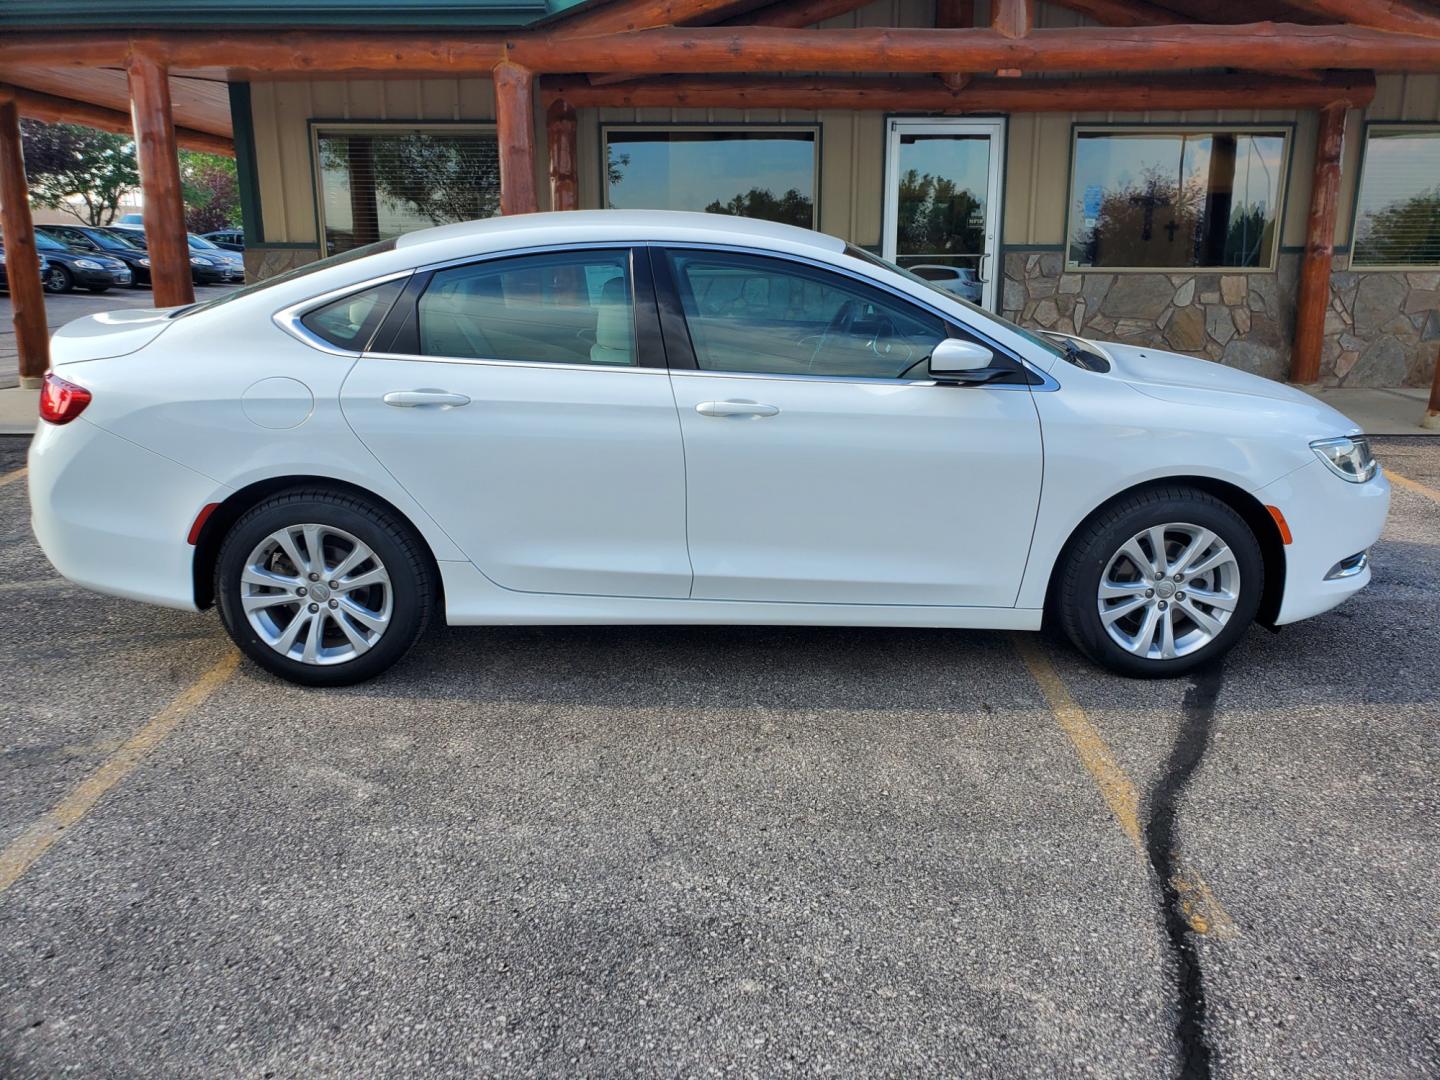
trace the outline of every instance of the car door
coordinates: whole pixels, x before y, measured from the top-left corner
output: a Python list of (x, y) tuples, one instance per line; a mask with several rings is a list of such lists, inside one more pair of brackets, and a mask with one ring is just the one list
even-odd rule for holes
[(926, 377), (926, 360), (935, 343), (962, 330), (908, 300), (832, 268), (778, 257), (712, 249), (673, 247), (653, 254), (687, 462), (687, 529), (696, 598), (847, 604), (1014, 606), (1024, 568), (1040, 494), (1042, 454), (1038, 417), (1019, 362), (1011, 382), (978, 386), (938, 385)]
[(342, 407), (355, 432), (486, 576), (505, 588), (534, 592), (650, 597), (685, 597), (691, 581), (684, 531), (684, 463), (677, 415), (664, 364), (647, 261), (627, 249), (611, 247), (539, 252), (480, 260), (417, 274), (375, 338), (376, 349), (359, 359), (342, 387)]

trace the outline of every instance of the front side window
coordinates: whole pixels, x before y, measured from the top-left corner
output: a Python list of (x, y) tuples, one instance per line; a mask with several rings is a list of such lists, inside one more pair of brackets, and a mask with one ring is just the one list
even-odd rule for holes
[(325, 252), (337, 253), (428, 227), (489, 217), (499, 213), (498, 141), (492, 129), (433, 126), (372, 125), (357, 127), (318, 127), (314, 131), (316, 164)]
[(818, 156), (818, 129), (813, 127), (764, 127), (638, 128), (625, 126), (605, 129), (603, 137), (606, 157), (606, 207), (624, 209), (659, 209), (697, 211), (761, 219), (815, 229)]
[(418, 303), (419, 349), (422, 355), (480, 359), (579, 364), (636, 365), (633, 295), (627, 251), (607, 250), (544, 254), (498, 259), (437, 271)]
[(674, 251), (669, 254), (671, 270), (684, 308), (698, 367), (703, 370), (767, 374), (881, 378), (924, 377), (923, 364), (937, 343), (948, 335), (942, 319), (891, 296), (842, 276), (778, 259), (725, 253)]
[(1358, 192), (1351, 266), (1440, 266), (1440, 128), (1394, 127), (1375, 126), (1368, 131)]
[(1272, 268), (1275, 260), (1288, 139), (1285, 130), (1182, 129), (1079, 129), (1075, 133), (1068, 217), (1068, 262), (1071, 268), (1121, 269)]

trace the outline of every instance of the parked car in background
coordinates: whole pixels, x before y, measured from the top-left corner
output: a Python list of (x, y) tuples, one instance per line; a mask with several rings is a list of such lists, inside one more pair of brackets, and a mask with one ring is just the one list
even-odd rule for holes
[(48, 266), (42, 273), (42, 282), (47, 293), (68, 293), (78, 286), (94, 293), (102, 293), (115, 286), (130, 286), (133, 280), (133, 273), (123, 260), (98, 252), (73, 250), (55, 239), (37, 231), (36, 238), (37, 249), (48, 259)]
[(81, 254), (97, 254), (116, 259), (126, 264), (132, 275), (131, 286), (136, 287), (150, 284), (150, 259), (143, 247), (132, 242), (129, 238), (102, 227), (75, 225), (45, 225), (36, 227), (37, 234), (46, 236)]
[(973, 303), (981, 304), (983, 294), (982, 283), (973, 269), (939, 264), (920, 264), (907, 267), (909, 271), (931, 283), (936, 287), (952, 293)]
[[(193, 280), (195, 284), (242, 283), (245, 278), (243, 257), (233, 252), (224, 250), (207, 240), (194, 234), (187, 234)], [(124, 236), (139, 245), (146, 246), (146, 239), (143, 229), (126, 224), (110, 226), (111, 232)]]
[[(3, 239), (0, 239), (0, 289), (9, 290), (8, 281), (6, 273), (5, 251), (3, 245)], [(48, 260), (42, 252), (39, 257), (41, 275), (42, 279), (48, 268)]]
[[(412, 647), (433, 613), (453, 624), (759, 624), (1038, 629), (1048, 616), (1092, 659), (1131, 676), (1176, 676), (1219, 657), (1257, 620), (1276, 627), (1323, 613), (1365, 587), (1390, 490), (1356, 424), (1306, 393), (1238, 369), (1157, 349), (1032, 333), (834, 237), (775, 223), (705, 214), (578, 210), (480, 221), (409, 233), (183, 309), (110, 312), (59, 330), (28, 465), (34, 532), (58, 571), (83, 586), (189, 611), (216, 603), (230, 636), (257, 663), (297, 683), (336, 685), (376, 675)], [(1352, 661), (1354, 642), (1308, 635), (1317, 668)]]
[(241, 252), (245, 251), (244, 234), (243, 229), (222, 229), (199, 235), (222, 249), (235, 252)]

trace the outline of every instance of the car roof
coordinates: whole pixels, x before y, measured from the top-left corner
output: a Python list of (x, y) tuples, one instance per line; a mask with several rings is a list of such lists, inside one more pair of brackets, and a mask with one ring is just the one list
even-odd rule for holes
[(727, 215), (674, 211), (613, 209), (538, 213), (498, 217), (442, 226), (405, 234), (397, 239), (396, 248), (424, 260), (426, 255), (417, 249), (429, 246), (441, 249), (468, 242), (484, 248), (492, 241), (497, 248), (525, 243), (574, 243), (615, 241), (730, 242), (750, 246), (775, 244), (833, 254), (842, 252), (846, 244), (837, 238), (796, 226)]

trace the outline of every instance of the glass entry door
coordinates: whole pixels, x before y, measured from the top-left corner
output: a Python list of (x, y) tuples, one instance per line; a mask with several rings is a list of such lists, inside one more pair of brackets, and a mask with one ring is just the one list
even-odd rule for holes
[(995, 305), (1001, 184), (1005, 125), (1004, 119), (891, 119), (888, 124), (883, 252), (884, 257), (954, 293), (992, 310)]

